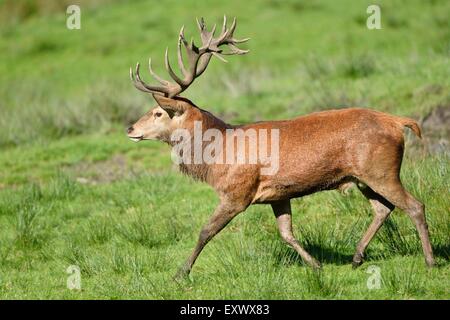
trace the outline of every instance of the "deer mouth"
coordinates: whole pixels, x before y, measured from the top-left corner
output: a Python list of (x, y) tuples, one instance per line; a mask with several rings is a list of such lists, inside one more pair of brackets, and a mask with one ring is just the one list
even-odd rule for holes
[(129, 136), (129, 139), (135, 142), (139, 142), (139, 141), (143, 140), (143, 135), (139, 136), (137, 136), (133, 137)]

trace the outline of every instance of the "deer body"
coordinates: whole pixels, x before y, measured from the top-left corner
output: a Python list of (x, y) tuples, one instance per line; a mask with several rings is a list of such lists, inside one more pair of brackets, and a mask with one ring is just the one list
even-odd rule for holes
[[(219, 196), (219, 203), (212, 217), (202, 229), (194, 251), (180, 270), (178, 275), (187, 275), (204, 246), (237, 215), (253, 204), (270, 204), (276, 217), (279, 230), (283, 239), (298, 252), (305, 262), (314, 267), (320, 267), (319, 262), (309, 255), (295, 238), (292, 229), (290, 199), (325, 190), (335, 189), (351, 182), (356, 182), (358, 187), (373, 207), (375, 215), (374, 219), (358, 244), (353, 260), (353, 267), (359, 266), (362, 262), (366, 247), (395, 207), (402, 209), (410, 216), (415, 225), (420, 237), (427, 265), (432, 266), (434, 262), (423, 205), (404, 189), (399, 176), (404, 148), (403, 127), (408, 127), (420, 138), (420, 128), (414, 120), (366, 109), (354, 108), (317, 112), (290, 120), (260, 122), (241, 126), (235, 126), (227, 124), (207, 111), (199, 108), (187, 99), (177, 96), (198, 76), (204, 71), (212, 55), (223, 53), (219, 47), (225, 44), (232, 49), (231, 54), (242, 54), (248, 52), (237, 48), (235, 44), (241, 42), (232, 38), (236, 23), (227, 30), (225, 18), (220, 38), (213, 38), (215, 31), (207, 32), (203, 21), (198, 25), (202, 35), (203, 46), (198, 48), (192, 43), (188, 46), (184, 39), (183, 28), (180, 32), (178, 56), (180, 68), (185, 76), (183, 80), (176, 76), (171, 68), (166, 54), (166, 66), (176, 83), (171, 83), (155, 75), (150, 66), (150, 73), (161, 83), (162, 87), (150, 86), (143, 82), (139, 75), (139, 64), (136, 69), (136, 77), (131, 71), (131, 78), (138, 89), (152, 94), (158, 105), (128, 129), (128, 135), (133, 141), (150, 140), (161, 140), (176, 148), (189, 146), (188, 150), (199, 149), (204, 152), (212, 142), (198, 141), (195, 137), (175, 141), (173, 137), (177, 130), (183, 130), (189, 133), (195, 132), (196, 126), (201, 125), (202, 134), (212, 129), (223, 136), (222, 143), (213, 153), (224, 160), (230, 151), (228, 141), (232, 146), (239, 133), (268, 132), (271, 139), (277, 131), (277, 146), (268, 148), (277, 150), (277, 170), (270, 174), (263, 174), (262, 168), (268, 164), (259, 157), (255, 163), (223, 162), (207, 163), (203, 161), (197, 162), (189, 155), (179, 165), (182, 172), (211, 185)], [(191, 67), (187, 72), (181, 58), (181, 43), (185, 46)], [(239, 152), (250, 157), (252, 145), (248, 144)]]
[[(350, 181), (365, 180), (367, 175), (385, 174), (386, 170), (391, 170), (390, 166), (398, 167), (398, 161), (401, 160), (403, 148), (403, 125), (392, 116), (367, 109), (349, 108), (315, 113), (289, 121), (277, 122), (267, 125), (274, 126), (280, 129), (280, 167), (277, 175), (262, 176), (253, 203), (269, 203), (273, 201), (290, 199), (310, 194), (318, 191), (334, 189)], [(383, 164), (384, 159), (390, 159), (389, 163)]]
[[(289, 120), (262, 122), (240, 126), (226, 124), (209, 113), (198, 109), (203, 115), (187, 120), (190, 125), (183, 127), (191, 130), (193, 121), (201, 121), (205, 130), (213, 128), (223, 131), (230, 128), (238, 128), (243, 130), (276, 129), (280, 130), (280, 166), (277, 175), (260, 175), (261, 165), (219, 164), (181, 165), (181, 172), (208, 183), (219, 193), (230, 193), (226, 185), (230, 185), (241, 194), (245, 195), (244, 205), (255, 204), (263, 204), (300, 197), (319, 191), (335, 189), (345, 183), (363, 180), (369, 174), (384, 174), (391, 168), (398, 168), (398, 162), (403, 156), (403, 135), (404, 121), (411, 122), (410, 119), (398, 117), (367, 109), (348, 108), (344, 109), (319, 112)], [(393, 160), (383, 165), (387, 158)]]

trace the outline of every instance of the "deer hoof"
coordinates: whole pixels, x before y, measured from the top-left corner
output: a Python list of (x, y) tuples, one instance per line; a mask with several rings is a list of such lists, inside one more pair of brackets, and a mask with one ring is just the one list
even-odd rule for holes
[(426, 259), (426, 263), (427, 267), (432, 268), (436, 266), (435, 260), (432, 258), (430, 259)]
[(354, 254), (352, 265), (353, 269), (355, 269), (359, 267), (363, 262), (363, 255), (359, 253), (355, 253), (355, 256)]
[(190, 268), (184, 266), (180, 268), (175, 275), (174, 274), (173, 280), (177, 281), (187, 279), (190, 273)]
[(309, 265), (315, 270), (321, 270), (322, 267), (321, 266), (320, 262), (316, 261), (318, 260), (312, 259), (313, 260), (309, 261)]

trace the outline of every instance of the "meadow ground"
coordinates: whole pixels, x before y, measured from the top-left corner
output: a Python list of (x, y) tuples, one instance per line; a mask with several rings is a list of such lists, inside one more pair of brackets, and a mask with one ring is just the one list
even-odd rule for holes
[[(70, 1), (39, 0), (33, 1), (0, 0), (0, 231), (0, 299), (62, 298), (151, 299), (302, 299), (306, 298), (448, 299), (450, 295), (450, 158), (449, 154), (450, 64), (449, 1), (377, 1), (382, 11), (382, 30), (367, 30), (366, 25), (368, 1), (302, 1), (298, 0), (216, 1), (132, 1), (109, 0), (81, 1), (82, 30), (67, 30), (65, 7)], [(206, 72), (184, 95), (231, 123), (243, 123), (265, 119), (283, 119), (314, 111), (355, 105), (412, 117), (422, 122), (425, 137), (421, 142), (406, 131), (407, 143), (402, 178), (406, 188), (426, 205), (432, 243), (439, 267), (426, 269), (416, 229), (403, 212), (396, 210), (369, 247), (364, 265), (352, 271), (351, 260), (356, 244), (373, 217), (370, 206), (355, 188), (345, 195), (332, 190), (293, 201), (294, 232), (308, 251), (324, 264), (322, 272), (312, 272), (280, 238), (269, 206), (253, 206), (234, 220), (202, 252), (189, 279), (177, 283), (171, 278), (193, 248), (200, 229), (218, 202), (211, 188), (181, 175), (172, 165), (169, 147), (155, 142), (131, 143), (124, 134), (124, 128), (153, 105), (151, 99), (133, 88), (128, 79), (128, 67), (152, 57), (157, 71), (162, 74), (163, 51), (167, 44), (174, 54), (178, 28), (184, 24), (188, 35), (196, 35), (195, 17), (204, 16), (209, 23), (220, 22), (223, 14), (238, 17), (237, 36), (250, 36), (249, 55), (230, 58), (228, 65), (214, 60)], [(81, 290), (67, 289), (68, 268), (74, 264), (81, 270)], [(379, 289), (367, 288), (374, 265), (382, 276)]]

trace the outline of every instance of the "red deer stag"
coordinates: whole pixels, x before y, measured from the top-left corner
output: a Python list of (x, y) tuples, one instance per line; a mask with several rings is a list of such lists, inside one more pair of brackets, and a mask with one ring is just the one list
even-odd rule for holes
[[(293, 235), (291, 217), (291, 199), (321, 191), (335, 189), (351, 182), (355, 183), (372, 206), (375, 214), (374, 219), (358, 244), (353, 259), (353, 266), (357, 267), (362, 263), (366, 247), (396, 206), (408, 214), (415, 225), (421, 240), (427, 266), (434, 266), (434, 260), (424, 210), (424, 205), (412, 196), (402, 185), (399, 175), (404, 148), (403, 127), (409, 127), (419, 138), (422, 134), (415, 120), (361, 108), (351, 108), (313, 113), (290, 120), (261, 122), (240, 126), (228, 124), (179, 95), (190, 86), (193, 81), (204, 72), (213, 55), (223, 60), (222, 55), (244, 54), (249, 51), (240, 49), (236, 45), (249, 39), (237, 40), (233, 36), (236, 26), (236, 19), (228, 29), (225, 16), (223, 26), (219, 37), (214, 37), (215, 26), (210, 32), (206, 28), (203, 19), (198, 23), (202, 44), (199, 48), (192, 42), (185, 41), (183, 27), (179, 33), (178, 48), (178, 62), (183, 78), (179, 77), (172, 69), (166, 49), (165, 66), (174, 82), (168, 82), (154, 73), (149, 59), (149, 73), (159, 82), (160, 86), (148, 85), (140, 77), (138, 63), (134, 72), (130, 68), (130, 76), (136, 88), (152, 95), (158, 105), (152, 109), (128, 129), (128, 136), (132, 141), (151, 140), (164, 141), (174, 148), (183, 143), (193, 148), (199, 147), (194, 138), (178, 142), (173, 139), (173, 133), (180, 129), (193, 133), (197, 122), (201, 124), (202, 134), (211, 129), (224, 134), (226, 140), (235, 142), (238, 132), (245, 135), (253, 130), (260, 131), (278, 132), (278, 153), (278, 171), (263, 175), (261, 170), (265, 163), (258, 158), (256, 163), (228, 162), (224, 163), (213, 163), (182, 161), (179, 165), (182, 172), (211, 185), (217, 193), (220, 201), (208, 223), (202, 228), (198, 241), (192, 253), (177, 275), (182, 276), (189, 274), (195, 261), (206, 244), (237, 215), (253, 204), (271, 204), (282, 239), (296, 250), (305, 262), (318, 269), (320, 265), (301, 245)], [(215, 153), (226, 155), (228, 143), (224, 142)], [(187, 68), (183, 61), (182, 47), (184, 47), (189, 64)], [(248, 155), (251, 146), (247, 145), (241, 152)], [(201, 140), (200, 149), (208, 148), (206, 142)], [(229, 51), (223, 51), (222, 47), (227, 47)]]

